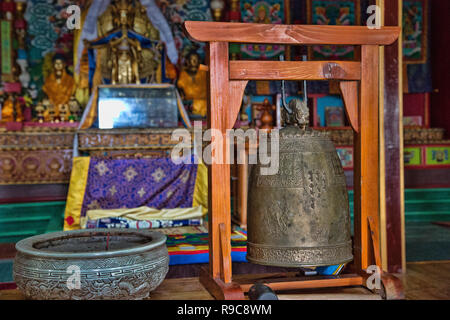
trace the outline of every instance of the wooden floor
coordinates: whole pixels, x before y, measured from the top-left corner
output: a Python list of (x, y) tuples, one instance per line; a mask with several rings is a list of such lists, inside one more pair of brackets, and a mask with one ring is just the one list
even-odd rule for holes
[(406, 275), (404, 277), (405, 294), (407, 299), (412, 300), (450, 300), (450, 260), (444, 261), (436, 261), (432, 262), (428, 261), (422, 262), (413, 262), (407, 263)]
[[(424, 262), (408, 263), (406, 274), (401, 277), (404, 283), (406, 299), (414, 300), (418, 299), (427, 300), (450, 300), (450, 261), (437, 261), (433, 262)], [(196, 278), (184, 278), (166, 279), (151, 295), (151, 300), (208, 300), (212, 298)], [(280, 300), (321, 299), (380, 299), (380, 297), (361, 287), (353, 288), (326, 289), (289, 292), (279, 292), (278, 296)], [(17, 289), (13, 290), (0, 290), (0, 300), (14, 300), (25, 299)], [(245, 277), (245, 275), (238, 275), (235, 277)]]

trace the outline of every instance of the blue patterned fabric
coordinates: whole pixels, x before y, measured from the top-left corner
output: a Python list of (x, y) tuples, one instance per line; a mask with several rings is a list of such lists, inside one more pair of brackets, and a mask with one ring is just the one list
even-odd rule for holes
[(192, 219), (170, 220), (130, 220), (125, 218), (119, 217), (112, 217), (108, 218), (103, 218), (95, 220), (88, 220), (86, 226), (87, 229), (96, 228), (119, 228), (142, 229), (146, 229), (169, 228), (187, 226), (198, 226), (202, 225), (203, 219)]
[(176, 49), (179, 52), (180, 58), (179, 62), (182, 66), (185, 62), (186, 54), (192, 50), (196, 50), (203, 59), (205, 54), (204, 52), (205, 42), (192, 42), (186, 35), (183, 30), (183, 21), (211, 21), (212, 19), (210, 8), (210, 0), (193, 0), (173, 1), (157, 0), (156, 2), (167, 21), (172, 32)]
[(85, 216), (88, 209), (106, 209), (133, 208), (144, 206), (160, 209), (165, 208), (188, 208), (192, 206), (198, 165), (194, 164), (174, 164), (170, 158), (120, 159), (111, 159), (91, 158), (85, 192), (81, 212), (81, 217)]

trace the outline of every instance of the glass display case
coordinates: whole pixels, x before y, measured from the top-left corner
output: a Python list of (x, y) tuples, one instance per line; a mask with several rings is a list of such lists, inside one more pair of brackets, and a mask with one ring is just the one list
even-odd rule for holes
[(174, 86), (132, 85), (124, 85), (120, 86), (114, 85), (102, 85), (98, 87), (98, 119), (97, 124), (99, 129), (141, 128), (170, 128), (177, 127), (178, 123), (178, 112), (176, 88)]

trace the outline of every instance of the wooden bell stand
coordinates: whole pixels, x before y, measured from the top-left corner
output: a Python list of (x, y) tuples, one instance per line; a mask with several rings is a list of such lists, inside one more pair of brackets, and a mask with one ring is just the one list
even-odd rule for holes
[[(383, 27), (376, 29), (358, 26), (281, 25), (185, 21), (184, 25), (186, 33), (195, 41), (208, 42), (207, 60), (209, 68), (209, 92), (208, 127), (220, 130), (225, 140), (226, 130), (232, 128), (239, 112), (244, 91), (248, 80), (339, 80), (346, 111), (355, 135), (354, 172), (354, 273), (331, 276), (300, 277), (293, 274), (285, 274), (275, 279), (268, 275), (252, 279), (251, 283), (240, 283), (232, 278), (231, 262), (230, 164), (211, 164), (208, 171), (209, 203), (209, 248), (210, 256), (209, 269), (201, 270), (200, 281), (216, 299), (242, 299), (253, 283), (262, 282), (275, 290), (356, 286), (366, 286), (366, 279), (371, 275), (366, 272), (368, 266), (375, 264), (381, 269), (379, 230), (379, 126), (378, 122), (379, 70), (379, 46), (392, 44), (399, 37), (400, 27)], [(295, 45), (361, 45), (361, 61), (229, 61), (229, 42)], [(401, 280), (389, 274), (381, 273), (382, 285), (381, 294), (386, 298), (403, 298)]]

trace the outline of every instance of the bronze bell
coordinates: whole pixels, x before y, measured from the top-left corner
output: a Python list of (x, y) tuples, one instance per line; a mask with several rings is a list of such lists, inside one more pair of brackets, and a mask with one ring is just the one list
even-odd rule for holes
[(249, 262), (265, 265), (288, 267), (307, 267), (342, 264), (353, 260), (350, 227), (349, 203), (344, 172), (334, 145), (326, 133), (307, 128), (308, 118), (308, 109), (305, 103), (298, 100), (292, 100), (287, 111), (283, 109), (283, 120), (287, 126), (279, 131), (279, 171), (273, 175), (261, 175), (260, 164), (253, 165), (251, 173), (248, 200), (248, 233), (247, 258)]

